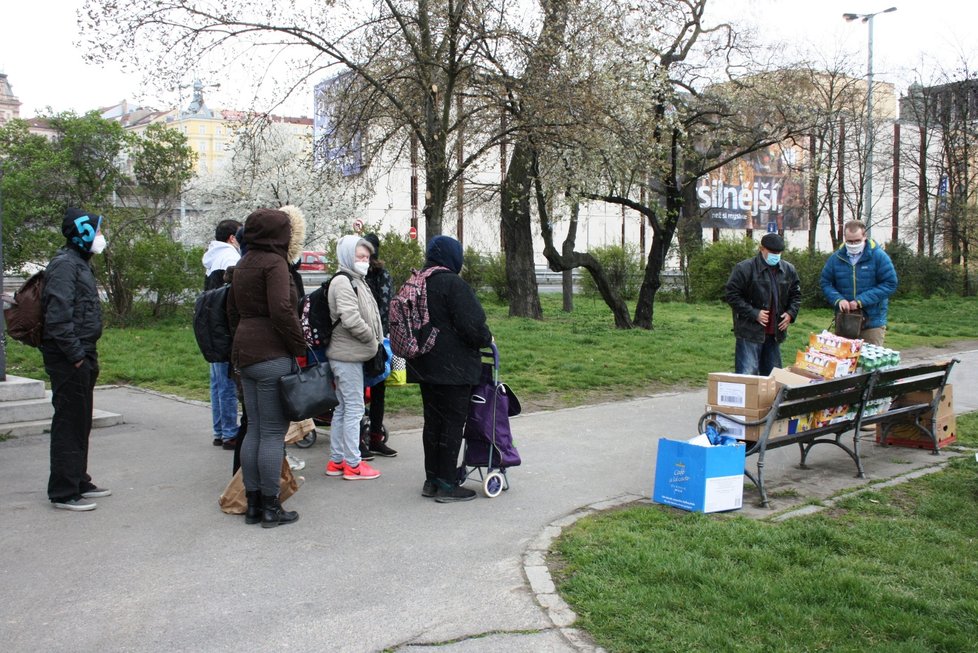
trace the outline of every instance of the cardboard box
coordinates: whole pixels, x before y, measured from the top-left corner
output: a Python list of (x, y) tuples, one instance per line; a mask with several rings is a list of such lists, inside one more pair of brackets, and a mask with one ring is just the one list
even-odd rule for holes
[(847, 339), (824, 330), (821, 334), (811, 333), (809, 337), (809, 350), (840, 358), (857, 358), (859, 357), (863, 341), (859, 339)]
[(744, 465), (746, 448), (744, 444), (706, 447), (663, 438), (658, 443), (655, 477), (652, 501), (685, 510), (706, 513), (738, 509), (742, 507)]
[[(934, 391), (917, 391), (894, 397), (892, 408), (932, 402), (934, 397)], [(947, 384), (944, 389), (938, 408), (937, 420), (940, 420), (955, 416), (953, 405), (953, 388), (952, 384)], [(922, 415), (922, 420), (929, 420), (933, 419), (932, 411), (928, 411)]]
[(816, 374), (804, 370), (795, 368), (793, 366), (786, 369), (774, 368), (770, 376), (774, 379), (776, 383), (790, 387), (796, 387), (824, 380)]
[[(917, 448), (932, 448), (933, 444), (931, 440), (913, 424), (909, 422), (895, 425), (890, 431), (886, 441), (887, 445)], [(938, 448), (942, 448), (956, 441), (956, 417), (952, 415), (938, 420), (935, 431), (938, 441)], [(876, 437), (876, 443), (881, 442), (883, 426), (877, 424)], [(929, 428), (933, 428), (930, 420), (921, 420), (923, 424)]]
[(726, 406), (753, 410), (771, 407), (777, 391), (777, 383), (770, 377), (737, 374), (711, 373), (708, 376), (708, 404), (716, 406)]
[[(717, 415), (716, 420), (724, 428), (723, 433), (744, 441), (756, 442), (760, 437), (765, 425), (746, 426)], [(735, 417), (744, 421), (756, 421), (766, 417), (771, 408), (765, 408), (753, 410), (737, 408), (726, 406), (716, 406), (708, 404), (705, 407), (705, 412), (721, 412)], [(789, 433), (789, 420), (779, 420), (773, 425), (770, 437), (772, 439)]]
[(824, 379), (831, 379), (849, 376), (855, 372), (858, 362), (857, 358), (838, 358), (807, 349), (796, 353), (795, 367), (818, 375)]

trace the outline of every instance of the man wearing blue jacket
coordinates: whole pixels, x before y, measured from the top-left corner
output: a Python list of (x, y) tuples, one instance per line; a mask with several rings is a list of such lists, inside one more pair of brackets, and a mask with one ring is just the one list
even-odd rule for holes
[(896, 290), (898, 281), (895, 269), (890, 258), (879, 244), (867, 238), (865, 224), (857, 219), (846, 223), (844, 227), (845, 245), (831, 255), (822, 270), (820, 283), (824, 296), (835, 308), (837, 313), (861, 311), (865, 318), (859, 338), (869, 343), (882, 346), (885, 336), (889, 298)]

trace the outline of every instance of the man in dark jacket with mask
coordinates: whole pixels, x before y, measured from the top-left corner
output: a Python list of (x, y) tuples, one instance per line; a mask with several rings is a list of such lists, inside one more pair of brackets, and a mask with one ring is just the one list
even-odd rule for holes
[(47, 266), (42, 299), (44, 322), (41, 349), (45, 369), (50, 378), (54, 411), (51, 427), (49, 498), (56, 508), (77, 511), (88, 511), (97, 508), (93, 498), (108, 496), (112, 491), (95, 486), (87, 472), (89, 439), (92, 423), (94, 388), (99, 372), (96, 344), (102, 333), (101, 307), (94, 275), (89, 262), (92, 256), (102, 252), (107, 242), (100, 232), (102, 216), (69, 207), (63, 220), (62, 231), (67, 241)]
[(768, 233), (762, 239), (757, 256), (738, 263), (734, 268), (725, 287), (725, 300), (731, 307), (733, 315), (733, 330), (736, 337), (735, 373), (768, 376), (774, 367), (781, 367), (780, 343), (786, 339), (788, 325), (796, 319), (800, 307), (801, 295), (799, 279), (794, 266), (780, 259), (784, 248), (783, 238), (775, 233)]
[(427, 250), (425, 268), (440, 266), (448, 269), (433, 273), (426, 281), (427, 306), (431, 325), (440, 329), (435, 344), (429, 352), (406, 362), (408, 381), (420, 383), (424, 414), (423, 441), (426, 479), (421, 494), (442, 503), (465, 501), (475, 498), (475, 491), (457, 485), (458, 455), (461, 447), (472, 387), (480, 381), (482, 367), (480, 349), (492, 344), (492, 335), (487, 325), (484, 311), (471, 287), (459, 276), (463, 263), (463, 251), (460, 242), (448, 236), (440, 235), (432, 238)]

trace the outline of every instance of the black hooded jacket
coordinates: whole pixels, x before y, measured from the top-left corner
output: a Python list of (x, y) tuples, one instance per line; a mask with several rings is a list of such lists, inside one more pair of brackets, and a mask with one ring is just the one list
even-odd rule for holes
[(493, 337), (486, 323), (485, 313), (472, 288), (459, 275), (463, 262), (461, 245), (457, 240), (443, 236), (436, 236), (428, 247), (426, 267), (439, 266), (447, 267), (451, 272), (436, 272), (427, 279), (427, 301), (430, 323), (440, 330), (434, 348), (426, 354), (406, 362), (408, 381), (440, 385), (473, 385), (479, 382), (482, 370), (480, 349), (490, 345)]
[(72, 364), (95, 352), (97, 343), (102, 333), (101, 306), (95, 278), (89, 261), (93, 255), (89, 250), (101, 223), (101, 216), (87, 213), (78, 209), (69, 208), (61, 226), (67, 241), (46, 267), (42, 301), (44, 320), (41, 348), (45, 353), (62, 355)]

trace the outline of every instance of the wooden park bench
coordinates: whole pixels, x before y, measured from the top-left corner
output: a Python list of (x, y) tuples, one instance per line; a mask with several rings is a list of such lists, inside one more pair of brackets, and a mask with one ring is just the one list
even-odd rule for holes
[[(746, 457), (757, 455), (756, 474), (745, 468), (745, 474), (759, 490), (763, 508), (770, 506), (764, 481), (765, 454), (768, 450), (796, 444), (800, 447), (800, 467), (804, 470), (808, 454), (816, 444), (832, 444), (846, 452), (855, 463), (858, 477), (863, 479), (865, 475), (860, 455), (860, 430), (863, 425), (881, 424), (885, 435), (893, 424), (911, 421), (934, 442), (934, 454), (939, 453), (937, 434), (920, 419), (929, 411), (936, 411), (953, 364), (959, 361), (953, 359), (942, 363), (926, 364), (869, 372), (811, 384), (780, 387), (772, 405), (765, 417), (751, 422), (715, 409), (704, 413), (699, 419), (699, 432), (705, 432), (707, 426), (712, 425), (722, 432), (721, 418), (746, 427), (760, 426), (760, 433), (756, 442), (747, 442)], [(933, 401), (911, 404), (866, 417), (862, 414), (868, 402), (894, 397), (916, 391), (933, 391)], [(841, 406), (850, 407), (845, 414), (822, 426), (792, 433), (781, 433), (792, 420), (803, 420), (813, 413)], [(852, 435), (852, 446), (842, 439), (850, 430)]]

